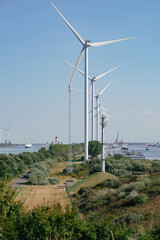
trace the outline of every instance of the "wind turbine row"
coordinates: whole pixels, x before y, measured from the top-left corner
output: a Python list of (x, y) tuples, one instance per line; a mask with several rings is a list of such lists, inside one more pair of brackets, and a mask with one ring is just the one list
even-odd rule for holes
[[(95, 95), (94, 89), (94, 85), (95, 81), (110, 73), (119, 67), (121, 66), (118, 66), (114, 68), (96, 77), (92, 77), (92, 79), (89, 75), (88, 78), (91, 82), (90, 86), (90, 90), (89, 95), (92, 96), (92, 106), (91, 110), (92, 118), (91, 117), (92, 121), (91, 126), (92, 126), (91, 131), (91, 139), (94, 140), (95, 140), (94, 135), (94, 108), (95, 110), (94, 103), (94, 97), (96, 98), (96, 102), (97, 116), (96, 114), (97, 118), (97, 131), (96, 138), (98, 142), (100, 140), (99, 135), (99, 120), (100, 116), (99, 115), (100, 109), (99, 98), (102, 93), (106, 90), (113, 81), (112, 81), (108, 84), (107, 85), (99, 94)], [(74, 68), (76, 67), (70, 63), (69, 62), (65, 60), (65, 62), (72, 66)], [(76, 70), (81, 73), (83, 75), (85, 75), (84, 72), (78, 69)]]
[(84, 155), (85, 162), (88, 158), (88, 47), (94, 47), (106, 45), (113, 43), (119, 42), (131, 39), (133, 38), (127, 38), (115, 40), (108, 41), (95, 43), (91, 43), (89, 40), (85, 40), (85, 42), (80, 35), (71, 25), (58, 10), (53, 4), (54, 3), (50, 2), (53, 7), (60, 16), (70, 29), (80, 42), (82, 45), (82, 49), (79, 55), (73, 72), (69, 85), (67, 92), (68, 93), (70, 87), (80, 62), (83, 55), (85, 52), (85, 74), (84, 93), (85, 91), (84, 98), (84, 140), (85, 156)]
[[(120, 67), (121, 66), (116, 66), (118, 67), (112, 68), (113, 69), (107, 71), (102, 74), (101, 74), (96, 77), (92, 77), (88, 76), (88, 78), (91, 82), (90, 85), (90, 89), (89, 93), (91, 97), (92, 95), (91, 112), (92, 115), (91, 120), (91, 139), (94, 140), (95, 140), (94, 133), (94, 97), (96, 97), (95, 94), (94, 85), (96, 81), (97, 80), (101, 78), (110, 73), (116, 69)], [(77, 68), (77, 71), (81, 73), (84, 77), (85, 75), (85, 73)], [(75, 66), (69, 62), (65, 60), (66, 64), (67, 63), (74, 68), (75, 68)], [(97, 141), (99, 141), (99, 136), (97, 132)]]
[[(94, 108), (93, 109), (93, 113), (92, 110), (91, 111), (93, 114), (95, 109), (96, 109), (96, 116), (94, 116), (92, 117), (96, 117), (96, 140), (99, 141), (100, 141), (100, 130), (99, 132), (100, 126), (100, 112), (105, 112), (106, 115), (107, 116), (110, 118), (111, 116), (107, 114), (106, 113), (108, 110), (104, 108), (103, 109), (100, 105), (100, 102), (99, 101), (100, 97), (104, 91), (108, 88), (113, 81), (113, 80), (111, 81), (97, 94), (92, 97), (95, 97), (96, 99), (96, 107)], [(83, 93), (84, 93), (84, 91), (79, 89), (74, 88), (72, 89)], [(94, 126), (93, 128), (93, 133), (94, 131)], [(89, 91), (88, 94), (89, 95), (90, 95)]]

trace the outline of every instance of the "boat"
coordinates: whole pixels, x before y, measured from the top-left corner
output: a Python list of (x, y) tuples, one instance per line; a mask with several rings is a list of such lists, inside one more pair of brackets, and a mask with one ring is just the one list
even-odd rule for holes
[(123, 156), (128, 157), (133, 160), (138, 160), (145, 159), (145, 157), (143, 153), (142, 152), (132, 151), (122, 151), (120, 152)]
[(128, 150), (128, 147), (126, 143), (123, 143), (122, 148), (122, 150)]
[(146, 146), (146, 150), (150, 150), (150, 149), (148, 144), (144, 145)]
[(33, 144), (29, 143), (25, 145), (25, 148), (32, 148), (32, 145)]
[(149, 146), (146, 146), (146, 150), (150, 150)]

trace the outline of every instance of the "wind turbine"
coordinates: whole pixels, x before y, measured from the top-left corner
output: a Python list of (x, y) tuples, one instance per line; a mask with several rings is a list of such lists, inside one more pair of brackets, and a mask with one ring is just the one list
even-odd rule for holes
[(10, 143), (9, 137), (10, 135), (9, 128), (5, 129), (2, 130), (4, 130), (6, 135), (6, 139), (5, 143)]
[[(116, 67), (111, 69), (96, 77), (92, 77), (88, 76), (88, 78), (91, 82), (90, 87), (90, 96), (92, 96), (92, 102), (91, 106), (92, 104), (91, 111), (92, 115), (91, 120), (91, 139), (94, 140), (94, 96), (95, 94), (94, 89), (94, 85), (95, 81), (101, 78), (110, 73), (116, 69), (120, 67), (120, 65)], [(64, 60), (65, 62), (74, 68), (75, 68), (75, 66), (66, 60)], [(77, 71), (81, 73), (84, 77), (85, 73), (77, 68)]]
[[(50, 2), (53, 7), (67, 25), (71, 30), (73, 33), (81, 43), (82, 45), (82, 49), (76, 63), (72, 76), (70, 82), (71, 83), (74, 77), (78, 67), (81, 59), (85, 51), (85, 84), (84, 92), (85, 90), (84, 99), (85, 97), (84, 102), (84, 141), (85, 147), (84, 145), (85, 151), (85, 157), (84, 155), (85, 162), (88, 158), (88, 47), (95, 47), (109, 44), (127, 40), (132, 39), (133, 38), (129, 38), (114, 40), (109, 41), (94, 43), (90, 43), (90, 41), (88, 40), (84, 41), (80, 35), (71, 25), (58, 10), (53, 4), (54, 3)], [(68, 88), (67, 93), (69, 89), (70, 88)]]
[(108, 88), (113, 81), (113, 80), (108, 84), (96, 95), (95, 94), (96, 102), (96, 108), (97, 112), (96, 116), (97, 122), (96, 120), (96, 125), (97, 135), (96, 133), (97, 137), (96, 135), (97, 141), (101, 140), (99, 138), (99, 129), (100, 125), (99, 121), (100, 117), (100, 105), (99, 101), (100, 97), (104, 91)]
[(2, 132), (4, 132), (4, 129), (0, 128), (0, 145), (2, 142)]

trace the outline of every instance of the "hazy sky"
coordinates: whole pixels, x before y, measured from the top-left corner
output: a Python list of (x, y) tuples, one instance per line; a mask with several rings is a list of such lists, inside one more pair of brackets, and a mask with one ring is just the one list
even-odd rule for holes
[[(73, 69), (64, 62), (64, 58), (75, 64), (82, 47), (80, 43), (47, 0), (0, 0), (0, 128), (10, 128), (11, 134), (11, 141), (15, 143), (38, 142), (49, 142), (54, 141), (55, 136), (59, 136), (59, 142), (68, 143), (68, 98), (65, 98), (66, 90), (72, 74)], [(160, 0), (154, 0), (99, 0), (54, 0), (53, 3), (70, 23), (79, 33), (83, 39), (97, 42), (129, 37), (137, 37), (132, 40), (94, 48), (89, 48), (89, 76), (96, 76), (116, 66), (121, 65), (119, 69), (97, 81), (95, 91), (100, 92), (110, 80), (114, 79), (113, 83), (102, 95), (100, 99), (101, 105), (109, 110), (113, 117), (108, 122), (106, 133), (106, 139), (109, 143), (114, 141), (119, 130), (120, 137), (127, 141), (140, 141), (151, 142), (160, 141), (160, 79), (159, 75), (160, 57)], [(84, 95), (78, 92), (72, 92), (72, 142), (84, 142), (84, 118)], [(72, 87), (84, 89), (84, 78), (77, 72)], [(84, 71), (84, 57), (79, 67)]]

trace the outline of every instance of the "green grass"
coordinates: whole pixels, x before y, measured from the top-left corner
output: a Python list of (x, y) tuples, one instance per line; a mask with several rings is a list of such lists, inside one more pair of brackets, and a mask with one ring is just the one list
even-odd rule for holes
[(101, 182), (106, 180), (107, 179), (111, 179), (115, 178), (115, 176), (111, 174), (106, 172), (105, 173), (99, 172), (97, 172), (93, 174), (88, 177), (77, 183), (72, 186), (68, 187), (69, 192), (78, 192), (79, 189), (83, 187), (91, 187), (96, 185)]

